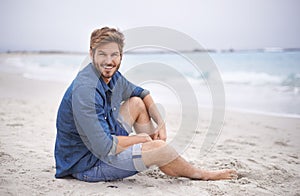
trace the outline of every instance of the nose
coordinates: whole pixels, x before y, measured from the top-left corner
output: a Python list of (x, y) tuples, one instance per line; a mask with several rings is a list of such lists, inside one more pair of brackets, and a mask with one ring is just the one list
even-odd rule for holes
[(109, 55), (107, 55), (105, 59), (105, 64), (112, 64), (113, 60), (113, 58)]

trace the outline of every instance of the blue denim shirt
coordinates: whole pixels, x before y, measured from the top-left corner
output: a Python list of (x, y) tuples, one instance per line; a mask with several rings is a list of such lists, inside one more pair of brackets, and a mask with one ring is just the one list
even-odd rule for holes
[(89, 64), (81, 71), (78, 74), (67, 90), (62, 100), (58, 111), (56, 124), (57, 132), (55, 147), (56, 173), (57, 178), (84, 171), (91, 168), (95, 164), (98, 159), (102, 159), (108, 155), (114, 155), (116, 151), (116, 146), (118, 142), (116, 136), (121, 135), (128, 135), (128, 133), (122, 125), (120, 121), (119, 112), (121, 103), (131, 97), (136, 96), (143, 98), (150, 92), (131, 83), (118, 72), (115, 73), (108, 84), (103, 81), (93, 64)]

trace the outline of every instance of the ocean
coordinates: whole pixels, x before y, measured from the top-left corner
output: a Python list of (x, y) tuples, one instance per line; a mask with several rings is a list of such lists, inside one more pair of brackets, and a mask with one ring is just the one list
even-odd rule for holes
[[(209, 53), (208, 56), (215, 66), (221, 77), (220, 85), (224, 85), (225, 99), (225, 106), (227, 110), (235, 110), (249, 112), (291, 117), (300, 118), (300, 51), (274, 51), (270, 52), (254, 51), (242, 51), (240, 52), (222, 52)], [(181, 100), (180, 93), (176, 88), (172, 87), (172, 81), (176, 81), (168, 71), (170, 67), (183, 77), (185, 81), (191, 85), (197, 100), (197, 104), (202, 107), (211, 107), (213, 103), (211, 95), (211, 88), (207, 82), (214, 74), (206, 70), (201, 70), (201, 66), (193, 64), (184, 54), (172, 53), (129, 53), (124, 55), (120, 71), (125, 75), (139, 65), (144, 64), (143, 68), (138, 70), (135, 74), (139, 77), (140, 85), (150, 90), (155, 99), (163, 105), (165, 104), (176, 103), (180, 104)], [(30, 78), (40, 80), (63, 82), (67, 84), (71, 82), (83, 65), (89, 61), (86, 54), (34, 54), (6, 54), (4, 53), (0, 55), (0, 72), (17, 73), (26, 78)], [(207, 58), (207, 55), (200, 52), (190, 53), (187, 55), (197, 59)], [(153, 69), (162, 69), (154, 72)], [(194, 68), (198, 66), (199, 70)]]

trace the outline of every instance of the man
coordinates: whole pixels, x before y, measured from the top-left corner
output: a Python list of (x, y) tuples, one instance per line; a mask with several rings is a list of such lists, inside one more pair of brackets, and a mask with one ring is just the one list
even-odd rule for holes
[[(104, 27), (96, 30), (91, 34), (90, 47), (90, 55), (92, 62), (80, 71), (66, 92), (59, 108), (57, 118), (57, 133), (55, 149), (56, 169), (56, 177), (60, 178), (71, 175), (80, 180), (91, 182), (121, 179), (133, 175), (154, 165), (159, 167), (161, 171), (170, 176), (185, 177), (192, 179), (209, 180), (231, 179), (236, 177), (236, 170), (229, 170), (207, 171), (196, 168), (183, 159), (172, 147), (166, 144), (166, 128), (163, 120), (159, 113), (149, 92), (142, 88), (131, 83), (118, 72), (123, 56), (124, 37), (122, 33), (113, 28)], [(128, 135), (134, 126), (135, 135)], [(157, 125), (156, 129), (152, 123), (151, 118)]]

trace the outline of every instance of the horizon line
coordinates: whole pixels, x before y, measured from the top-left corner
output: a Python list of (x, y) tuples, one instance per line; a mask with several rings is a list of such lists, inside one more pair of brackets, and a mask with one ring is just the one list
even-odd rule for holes
[[(283, 52), (300, 51), (300, 47), (294, 48), (290, 48), (270, 47), (265, 47), (267, 48), (246, 49), (235, 49), (231, 48), (227, 49), (218, 49), (220, 50), (214, 49), (203, 49), (183, 50), (178, 50), (178, 52), (185, 53), (206, 53), (204, 52), (213, 53), (224, 53), (245, 52)], [(59, 50), (6, 50), (8, 51), (4, 51), (0, 52), (0, 54), (87, 54), (88, 52), (79, 51)], [(139, 51), (125, 51), (124, 54), (165, 54), (174, 53), (173, 51), (159, 50), (141, 50)]]

